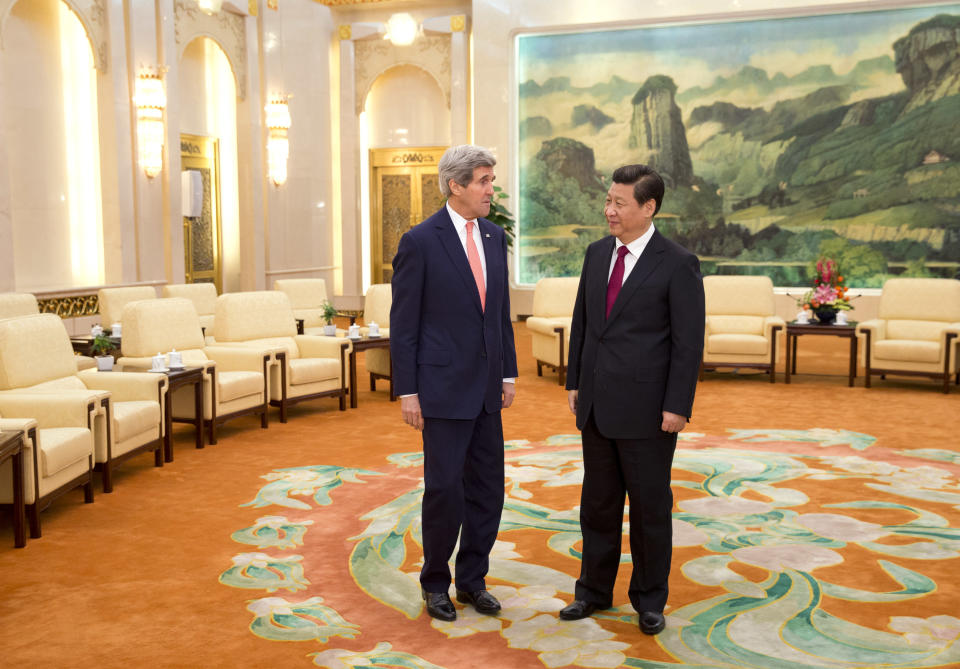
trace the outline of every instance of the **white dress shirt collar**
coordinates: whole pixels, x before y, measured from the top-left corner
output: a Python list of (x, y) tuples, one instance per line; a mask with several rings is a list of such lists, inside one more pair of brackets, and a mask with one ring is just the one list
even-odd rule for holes
[[(651, 221), (651, 224), (646, 232), (636, 239), (626, 245), (630, 254), (635, 258), (639, 258), (655, 232), (655, 227)], [(614, 251), (615, 254), (623, 244), (619, 239), (616, 239)]]

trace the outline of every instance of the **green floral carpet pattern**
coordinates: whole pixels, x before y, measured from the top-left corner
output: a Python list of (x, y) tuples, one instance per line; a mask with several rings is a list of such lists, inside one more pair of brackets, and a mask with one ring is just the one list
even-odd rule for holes
[[(243, 547), (219, 580), (244, 594), (252, 633), (267, 640), (304, 643), (305, 664), (332, 669), (371, 667), (429, 668), (437, 644), (478, 644), (514, 666), (579, 667), (931, 667), (960, 665), (960, 504), (957, 453), (935, 448), (893, 452), (868, 435), (840, 430), (730, 430), (726, 436), (683, 433), (674, 462), (674, 560), (666, 630), (652, 640), (641, 635), (624, 590), (616, 607), (575, 622), (559, 621), (557, 613), (571, 598), (579, 563), (579, 494), (583, 475), (579, 435), (557, 435), (540, 442), (510, 441), (506, 453), (506, 499), (498, 541), (491, 558), (488, 586), (504, 605), (500, 617), (479, 616), (470, 608), (458, 608), (458, 619), (450, 624), (426, 618), (418, 587), (422, 459), (419, 453), (394, 453), (377, 471), (327, 465), (282, 468), (263, 475), (266, 482), (248, 503), (252, 524), (231, 534)], [(364, 624), (330, 605), (325, 593), (359, 602), (351, 611), (374, 611), (384, 624)], [(310, 540), (315, 534), (344, 545), (342, 558)], [(390, 636), (394, 626), (419, 627), (423, 634)], [(464, 667), (478, 647), (464, 645)]]

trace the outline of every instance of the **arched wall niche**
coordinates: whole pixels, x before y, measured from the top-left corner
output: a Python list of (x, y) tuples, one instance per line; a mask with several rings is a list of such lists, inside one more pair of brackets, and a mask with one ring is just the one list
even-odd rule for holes
[[(444, 90), (433, 73), (417, 65), (401, 63), (385, 69), (371, 84), (363, 101), (363, 108), (366, 112), (370, 148), (379, 148), (411, 146), (446, 146), (450, 144), (450, 112), (448, 92)], [(403, 99), (403, 105), (397, 105), (397, 99)]]
[(443, 93), (447, 109), (450, 109), (451, 91), (451, 48), (449, 36), (426, 36), (418, 39), (413, 45), (406, 47), (397, 47), (382, 39), (355, 41), (356, 64), (355, 68), (356, 94), (356, 114), (362, 113), (370, 90), (376, 80), (390, 69), (403, 65), (409, 65), (420, 69), (432, 76)]
[[(99, 73), (107, 73), (107, 35), (108, 31), (107, 18), (107, 0), (59, 0), (75, 14), (83, 27), (94, 56), (94, 66)], [(19, 2), (28, 0), (0, 0), (0, 51), (4, 50), (4, 28), (14, 6)]]
[(225, 55), (230, 65), (236, 86), (238, 100), (246, 100), (246, 78), (247, 68), (245, 23), (243, 17), (224, 10), (212, 15), (208, 15), (199, 10), (195, 1), (175, 0), (175, 38), (178, 49), (178, 57), (182, 59), (187, 47), (198, 38), (208, 38), (217, 44)]

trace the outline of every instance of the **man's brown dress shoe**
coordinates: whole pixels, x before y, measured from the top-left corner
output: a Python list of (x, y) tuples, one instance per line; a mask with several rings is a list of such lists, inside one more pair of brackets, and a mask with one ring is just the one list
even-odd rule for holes
[(644, 634), (655, 635), (661, 632), (665, 627), (665, 619), (662, 613), (648, 611), (639, 613), (639, 628)]
[(559, 618), (566, 620), (577, 620), (585, 618), (589, 616), (598, 608), (595, 604), (581, 600), (575, 600), (570, 604), (559, 611)]
[(443, 621), (452, 621), (456, 619), (456, 611), (452, 602), (447, 592), (436, 593), (428, 592), (422, 589), (422, 595), (425, 602), (427, 611), (430, 616)]
[(486, 590), (482, 590), (471, 592), (456, 590), (456, 598), (458, 602), (473, 605), (477, 612), (486, 615), (495, 615), (500, 612), (501, 606), (497, 599)]

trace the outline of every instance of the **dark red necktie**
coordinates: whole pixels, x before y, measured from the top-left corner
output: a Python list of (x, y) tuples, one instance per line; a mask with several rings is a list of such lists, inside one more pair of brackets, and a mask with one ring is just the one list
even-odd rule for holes
[(618, 255), (609, 279), (606, 296), (606, 317), (609, 318), (610, 313), (622, 286), (625, 269), (624, 257), (630, 251), (626, 245), (622, 245), (617, 251)]

